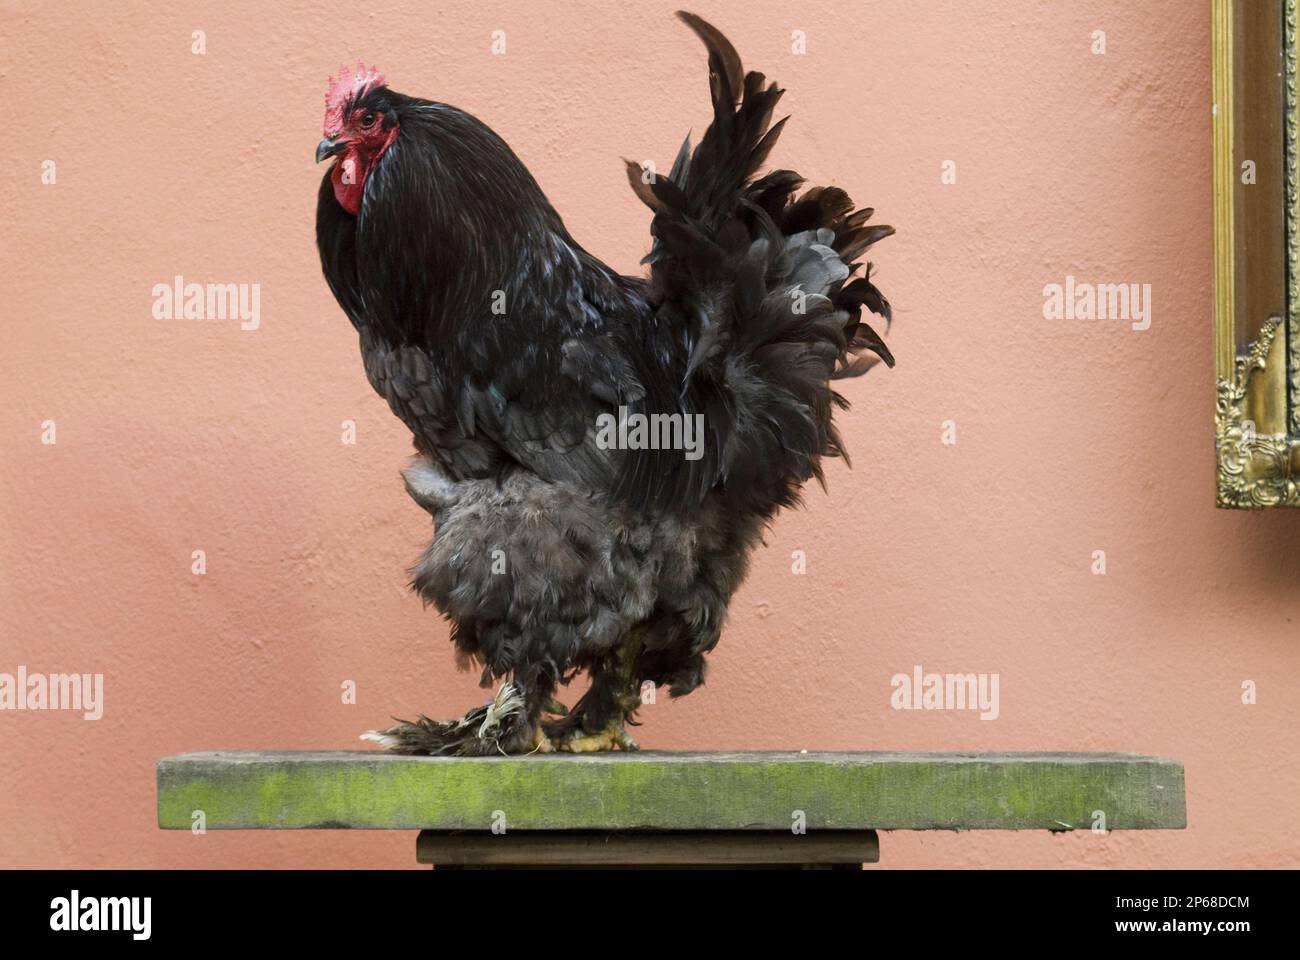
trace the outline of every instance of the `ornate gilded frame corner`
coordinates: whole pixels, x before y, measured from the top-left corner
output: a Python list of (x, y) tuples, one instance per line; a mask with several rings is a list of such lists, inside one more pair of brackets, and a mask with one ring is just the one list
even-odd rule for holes
[(1217, 506), (1243, 509), (1300, 505), (1300, 192), (1298, 188), (1297, 7), (1300, 0), (1211, 0), (1212, 24), (1214, 232)]

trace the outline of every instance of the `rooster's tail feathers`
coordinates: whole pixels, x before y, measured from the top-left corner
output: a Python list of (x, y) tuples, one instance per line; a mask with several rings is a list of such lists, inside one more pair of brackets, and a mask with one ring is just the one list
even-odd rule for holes
[(871, 264), (858, 261), (874, 243), (893, 233), (893, 227), (871, 224), (872, 209), (856, 209), (844, 189), (817, 186), (797, 196), (805, 180), (792, 170), (775, 170), (755, 180), (785, 122), (770, 123), (782, 91), (757, 72), (744, 73), (736, 50), (715, 28), (692, 14), (678, 14), (708, 48), (714, 119), (693, 152), (685, 142), (668, 176), (646, 176), (634, 163), (627, 166), (634, 191), (653, 211), (650, 284), (667, 320), (684, 327), (690, 350), (680, 401), (687, 411), (703, 413), (708, 442), (706, 456), (689, 468), (686, 482), (696, 499), (719, 487), (738, 507), (766, 514), (797, 501), (802, 481), (822, 477), (820, 457), (846, 454), (831, 419), (832, 408), (848, 406), (831, 388), (832, 381), (860, 375), (882, 360), (891, 367), (895, 359), (879, 334), (862, 320), (862, 307), (890, 322), (890, 304), (871, 280)]

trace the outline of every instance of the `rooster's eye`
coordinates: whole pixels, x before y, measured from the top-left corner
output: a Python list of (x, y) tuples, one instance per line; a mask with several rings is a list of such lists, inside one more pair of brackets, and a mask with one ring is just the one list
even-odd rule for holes
[(374, 112), (367, 111), (361, 118), (360, 123), (363, 128), (367, 128), (373, 126), (376, 120), (376, 116)]

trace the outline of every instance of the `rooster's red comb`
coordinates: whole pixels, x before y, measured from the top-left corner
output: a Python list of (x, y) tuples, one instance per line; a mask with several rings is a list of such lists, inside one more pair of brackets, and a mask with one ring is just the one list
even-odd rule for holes
[(325, 131), (327, 135), (334, 136), (340, 133), (348, 107), (372, 89), (382, 86), (386, 83), (384, 76), (374, 67), (367, 67), (359, 60), (355, 73), (345, 65), (341, 67), (337, 78), (330, 77), (330, 85), (326, 97)]

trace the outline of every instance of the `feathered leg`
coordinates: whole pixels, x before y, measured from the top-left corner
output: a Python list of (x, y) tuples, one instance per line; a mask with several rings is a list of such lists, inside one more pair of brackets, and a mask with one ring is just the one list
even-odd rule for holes
[(546, 735), (556, 750), (576, 753), (618, 749), (633, 751), (639, 749), (638, 744), (626, 730), (625, 724), (630, 722), (641, 702), (635, 664), (642, 643), (635, 632), (615, 654), (591, 666), (591, 686), (566, 716), (559, 720), (542, 724)]
[(506, 682), (501, 684), (492, 700), (470, 711), (458, 720), (436, 721), (422, 715), (415, 721), (398, 720), (395, 725), (386, 729), (365, 732), (360, 739), (374, 741), (394, 753), (413, 754), (475, 756), (550, 752), (553, 748), (542, 727), (541, 716), (543, 706), (553, 702), (553, 685), (543, 691), (536, 682), (530, 689), (517, 682)]

